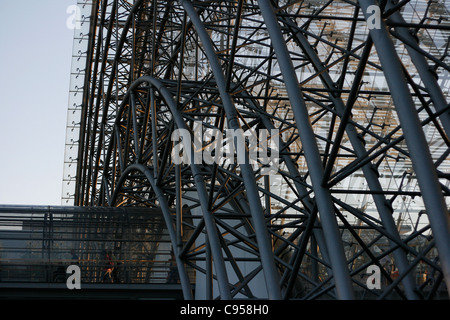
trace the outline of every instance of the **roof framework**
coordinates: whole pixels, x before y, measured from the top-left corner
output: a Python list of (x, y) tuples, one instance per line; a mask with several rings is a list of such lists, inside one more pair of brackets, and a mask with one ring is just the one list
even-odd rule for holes
[[(450, 286), (450, 232), (448, 210), (450, 133), (449, 88), (449, 3), (445, 1), (391, 0), (332, 1), (316, 0), (294, 1), (247, 0), (227, 1), (126, 1), (99, 0), (79, 3), (91, 11), (85, 25), (88, 37), (81, 36), (86, 49), (79, 52), (85, 67), (82, 71), (82, 94), (72, 113), (80, 118), (74, 122), (79, 139), (73, 143), (78, 153), (71, 161), (76, 164), (71, 196), (76, 206), (140, 206), (161, 208), (176, 256), (185, 297), (192, 298), (191, 282), (185, 268), (190, 266), (206, 276), (207, 298), (259, 297), (260, 293), (252, 291), (252, 282), (262, 275), (267, 291), (263, 295), (273, 299), (374, 298), (433, 299), (438, 291)], [(185, 129), (192, 138), (192, 152), (206, 151), (215, 144), (210, 132), (226, 137), (227, 129), (238, 129), (238, 139), (248, 134), (256, 136), (256, 149), (276, 155), (276, 173), (266, 174), (267, 163), (231, 163), (222, 159), (213, 163), (175, 163), (173, 133), (176, 129)], [(372, 265), (379, 267), (383, 284), (381, 289), (373, 290), (366, 284), (367, 268)], [(277, 130), (271, 141), (280, 141), (274, 147), (259, 132)], [(374, 8), (380, 10), (380, 24), (373, 28)]]

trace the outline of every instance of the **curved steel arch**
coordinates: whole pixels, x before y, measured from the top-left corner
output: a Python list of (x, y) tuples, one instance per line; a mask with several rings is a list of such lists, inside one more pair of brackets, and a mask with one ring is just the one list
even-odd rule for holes
[[(199, 170), (195, 163), (190, 164), (192, 172), (193, 178), (196, 184), (197, 192), (203, 211), (203, 216), (210, 245), (212, 249), (214, 260), (214, 265), (216, 269), (222, 299), (231, 299), (229, 286), (223, 258), (218, 237), (215, 223), (207, 207), (206, 191), (203, 179)], [(147, 83), (155, 87), (157, 91), (161, 93), (173, 116), (177, 128), (187, 130), (185, 124), (177, 110), (175, 102), (170, 92), (162, 85), (160, 81), (149, 76), (144, 76), (135, 81), (131, 86), (118, 113), (118, 120), (123, 112), (123, 108), (131, 97), (133, 90), (142, 83)], [(141, 164), (137, 163), (131, 165), (125, 169), (118, 181), (116, 188), (120, 188), (124, 181), (128, 175), (130, 170), (139, 170), (143, 172), (160, 200), (160, 204), (164, 213), (164, 217), (171, 236), (171, 240), (174, 246), (178, 249), (176, 238), (171, 227), (171, 221), (169, 215), (168, 206), (163, 194), (156, 183), (154, 171), (158, 170), (154, 167), (152, 173), (148, 167)], [(184, 268), (180, 268), (180, 276), (182, 276), (184, 288), (186, 291), (186, 277)], [(115, 189), (110, 201), (109, 205), (114, 206), (117, 195), (117, 189)], [(176, 254), (178, 265), (183, 265), (180, 259), (178, 251)], [(136, 111), (135, 106), (132, 106), (134, 114)], [(192, 146), (192, 152), (191, 159), (194, 158)], [(133, 123), (135, 133), (137, 129)], [(135, 139), (134, 143), (137, 144)]]
[[(113, 69), (101, 70), (99, 77), (108, 82), (108, 99), (100, 101), (91, 96), (98, 106), (105, 104), (104, 127), (97, 136), (92, 132), (90, 147), (98, 157), (95, 162), (99, 172), (83, 167), (95, 176), (79, 184), (101, 181), (92, 194), (81, 197), (91, 204), (105, 205), (111, 198), (107, 193), (125, 179), (116, 205), (156, 206), (153, 185), (163, 194), (176, 225), (174, 241), (181, 262), (206, 275), (207, 297), (213, 298), (214, 278), (219, 284), (221, 299), (241, 295), (252, 298), (259, 296), (252, 285), (263, 272), (269, 298), (330, 298), (347, 299), (366, 297), (417, 299), (435, 297), (442, 289), (442, 280), (448, 281), (448, 214), (445, 202), (449, 193), (447, 174), (449, 148), (447, 92), (442, 84), (449, 69), (445, 52), (432, 49), (426, 33), (432, 30), (448, 31), (443, 26), (426, 24), (426, 19), (447, 10), (437, 4), (428, 4), (432, 10), (417, 11), (422, 18), (421, 23), (405, 22), (409, 4), (389, 2), (382, 10), (382, 30), (366, 30), (367, 8), (377, 3), (363, 0), (359, 4), (315, 1), (235, 1), (192, 2), (186, 0), (174, 2), (142, 1), (127, 9), (116, 8), (116, 24), (127, 15), (120, 43), (123, 47), (116, 51)], [(179, 125), (193, 133), (196, 120), (224, 134), (227, 127), (246, 131), (274, 128), (281, 130), (278, 175), (268, 177), (246, 165), (230, 166), (223, 163), (185, 167), (171, 167), (167, 135)], [(134, 166), (140, 159), (150, 168), (161, 161), (165, 172), (152, 171), (153, 183), (136, 174), (130, 174), (124, 165)], [(378, 265), (384, 282), (381, 290), (371, 290), (365, 281), (370, 264)], [(183, 204), (193, 210), (202, 207), (202, 216), (212, 217), (204, 231), (205, 222), (194, 215), (188, 218), (180, 213)], [(167, 109), (151, 111), (158, 104), (169, 105), (174, 118), (166, 117)], [(114, 105), (124, 105), (127, 115), (107, 106), (115, 98)], [(427, 279), (417, 281), (422, 268), (428, 269)], [(181, 230), (191, 232), (180, 246)], [(100, 20), (114, 27), (115, 16)], [(381, 44), (381, 38), (396, 40), (394, 44)], [(398, 120), (397, 113), (415, 117), (414, 121), (403, 116)], [(115, 5), (105, 0), (100, 8)], [(142, 84), (153, 82), (154, 91)], [(139, 134), (147, 140), (137, 145)], [(207, 148), (210, 142), (203, 139), (202, 147)], [(258, 267), (245, 268), (257, 260)], [(118, 118), (116, 127), (107, 122)], [(409, 28), (415, 32), (408, 36), (404, 31)], [(166, 121), (161, 127), (154, 118)], [(129, 152), (118, 155), (120, 147)], [(401, 226), (411, 229), (404, 235)], [(409, 57), (417, 70), (408, 65)], [(209, 265), (218, 263), (215, 272)], [(222, 263), (210, 257), (222, 257)], [(80, 167), (86, 158), (79, 157)], [(201, 240), (204, 232), (209, 241)], [(400, 53), (408, 59), (400, 61)], [(152, 121), (158, 130), (151, 130)], [(142, 150), (148, 153), (139, 159)], [(424, 154), (427, 164), (421, 163)], [(379, 80), (387, 80), (386, 87)]]

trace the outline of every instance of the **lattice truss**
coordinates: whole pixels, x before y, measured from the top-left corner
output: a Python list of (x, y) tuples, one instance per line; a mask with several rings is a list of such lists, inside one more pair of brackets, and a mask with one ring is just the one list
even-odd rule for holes
[[(192, 298), (192, 285), (206, 288), (205, 298), (264, 297), (277, 299), (366, 298), (436, 299), (450, 284), (450, 247), (448, 206), (450, 153), (449, 70), (450, 1), (390, 0), (333, 1), (317, 0), (292, 1), (248, 0), (226, 1), (101, 1), (92, 1), (80, 121), (75, 196), (75, 205), (104, 206), (144, 206), (161, 208), (176, 256), (181, 282), (186, 298)], [(225, 136), (226, 130), (241, 128), (246, 135), (277, 128), (279, 145), (268, 144), (268, 155), (278, 147), (277, 171), (263, 175), (264, 162), (239, 164), (224, 161), (175, 164), (172, 137), (175, 129), (187, 129), (203, 151), (215, 141), (208, 133), (212, 128)], [(379, 268), (381, 287), (373, 289), (368, 269), (372, 264)], [(369, 29), (369, 20), (374, 18), (370, 5), (380, 8), (380, 26)], [(196, 269), (196, 279), (187, 276), (187, 267)], [(262, 150), (265, 142), (258, 134), (258, 148)]]

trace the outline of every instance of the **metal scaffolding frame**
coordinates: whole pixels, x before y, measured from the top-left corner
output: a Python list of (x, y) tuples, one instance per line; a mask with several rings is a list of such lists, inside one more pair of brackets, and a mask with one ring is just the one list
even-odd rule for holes
[[(322, 0), (150, 1), (99, 0), (79, 3), (90, 10), (88, 35), (83, 54), (83, 93), (77, 114), (78, 142), (73, 197), (75, 206), (148, 207), (161, 209), (175, 255), (185, 299), (198, 297), (193, 292), (186, 268), (194, 268), (205, 292), (203, 298), (338, 299), (435, 299), (450, 288), (450, 226), (448, 208), (450, 135), (449, 74), (450, 5), (447, 1), (393, 0), (326, 1)], [(224, 136), (229, 129), (235, 130), (237, 141), (244, 141), (246, 136), (266, 130), (277, 129), (279, 145), (267, 145), (267, 138), (256, 137), (258, 150), (277, 155), (277, 173), (265, 174), (266, 163), (231, 163), (226, 161), (177, 163), (173, 154), (175, 130), (186, 130), (192, 138), (191, 159), (214, 145), (211, 130)], [(374, 290), (367, 282), (368, 266), (379, 267), (382, 286)], [(245, 158), (249, 157), (250, 147), (245, 145)]]

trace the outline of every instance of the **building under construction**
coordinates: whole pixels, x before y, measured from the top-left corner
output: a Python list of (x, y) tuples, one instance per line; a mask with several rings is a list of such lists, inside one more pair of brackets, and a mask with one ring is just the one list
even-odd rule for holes
[[(64, 293), (67, 265), (79, 264), (84, 288), (109, 285), (119, 297), (122, 285), (133, 285), (135, 297), (202, 299), (449, 299), (450, 282), (450, 223), (448, 210), (450, 191), (450, 133), (449, 76), (450, 2), (445, 0), (358, 0), (307, 0), (165, 1), (79, 0), (79, 25), (75, 31), (67, 128), (62, 207), (0, 207), (1, 277), (0, 287), (19, 288), (19, 284), (60, 284)], [(270, 163), (258, 157), (252, 161), (229, 161), (213, 148), (222, 143), (229, 129), (242, 144), (232, 157), (249, 159), (250, 152), (269, 155)], [(214, 160), (178, 162), (176, 130), (189, 133), (183, 140), (184, 152), (213, 155)]]

